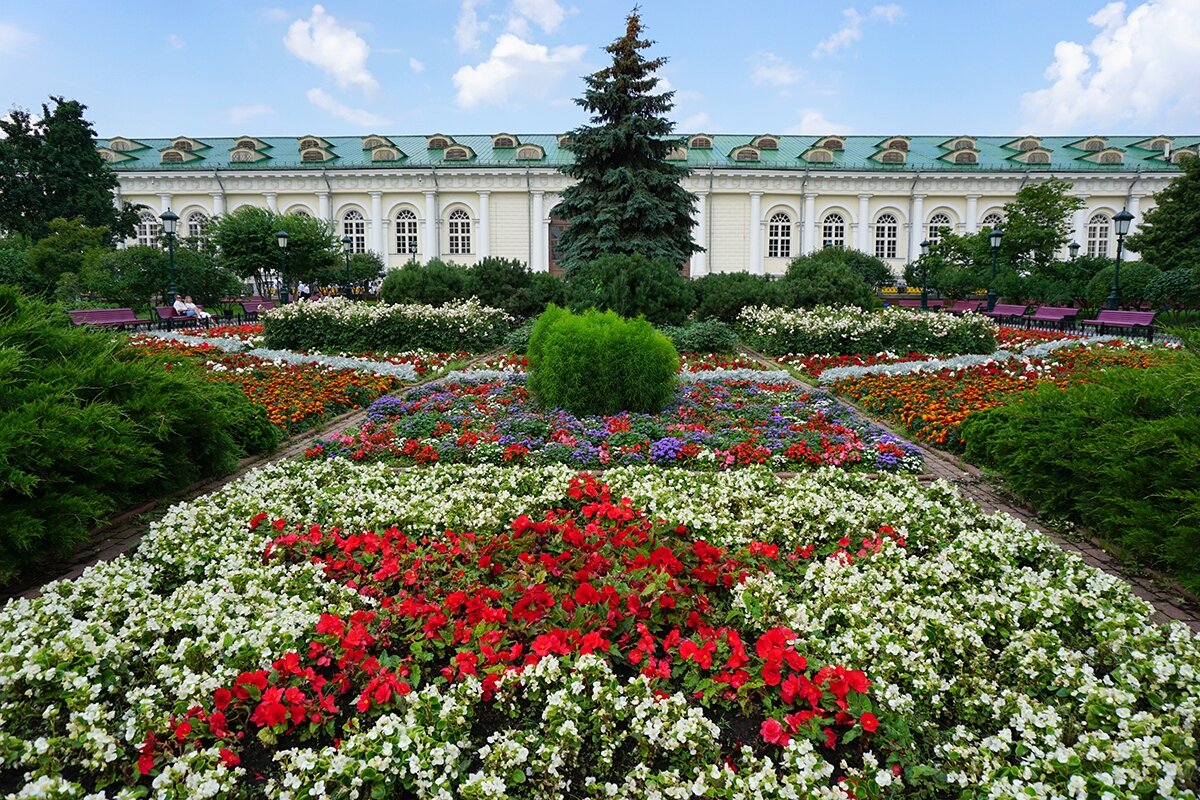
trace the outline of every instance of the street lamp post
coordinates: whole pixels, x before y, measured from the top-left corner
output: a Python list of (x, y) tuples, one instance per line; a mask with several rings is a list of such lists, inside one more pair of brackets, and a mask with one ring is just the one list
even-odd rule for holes
[(1071, 260), (1075, 260), (1076, 259), (1081, 248), (1081, 245), (1076, 241), (1072, 241), (1068, 246), (1069, 251)]
[(288, 282), (286, 271), (286, 258), (288, 242), (288, 232), (281, 230), (276, 233), (277, 242), (280, 253), (280, 277), (281, 281), (280, 296), (281, 305), (286, 305), (289, 299)]
[(1125, 209), (1113, 216), (1116, 234), (1118, 238), (1116, 260), (1111, 291), (1107, 299), (1107, 309), (1116, 310), (1119, 306), (1119, 273), (1121, 264), (1123, 247), (1123, 238), (1128, 232), (1134, 216)]
[(168, 246), (168, 278), (169, 284), (167, 297), (165, 303), (173, 302), (177, 293), (174, 266), (174, 246), (179, 216), (168, 208), (160, 217)]
[(988, 285), (987, 300), (987, 311), (993, 311), (996, 301), (996, 296), (994, 284), (996, 275), (996, 267), (998, 254), (1003, 236), (1003, 232), (1001, 228), (997, 227), (990, 231), (989, 236), (992, 258), (990, 276)]
[(341, 239), (345, 263), (345, 277), (344, 294), (350, 300), (351, 288), (350, 261), (350, 255), (353, 244), (353, 239), (349, 234), (345, 234)]
[(923, 240), (920, 245), (922, 255), (920, 260), (921, 266), (921, 306), (922, 311), (928, 311), (928, 289), (927, 285), (928, 265), (927, 258), (932, 243), (928, 240)]

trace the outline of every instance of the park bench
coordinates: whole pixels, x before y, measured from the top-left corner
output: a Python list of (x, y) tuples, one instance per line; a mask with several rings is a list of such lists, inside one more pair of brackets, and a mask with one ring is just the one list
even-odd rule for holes
[(276, 306), (273, 301), (261, 300), (251, 300), (253, 301), (241, 303), (243, 310), (245, 319), (249, 321), (258, 319), (258, 315), (260, 311), (273, 310)]
[(138, 318), (131, 308), (118, 308), (116, 309), (97, 309), (73, 310), (67, 311), (73, 325), (90, 325), (110, 327), (115, 327), (120, 329), (144, 327), (149, 328), (152, 320)]
[[(893, 304), (906, 308), (921, 308), (921, 302), (919, 298), (913, 299), (903, 298), (893, 301)], [(927, 308), (935, 310), (942, 308), (945, 304), (944, 300), (930, 298), (927, 302)]]
[(1106, 309), (1100, 311), (1095, 319), (1080, 321), (1080, 328), (1094, 327), (1102, 335), (1115, 330), (1136, 333), (1144, 333), (1147, 339), (1152, 341), (1155, 312), (1110, 310)]
[(1036, 308), (1033, 314), (1026, 317), (1028, 327), (1037, 327), (1042, 328), (1053, 327), (1058, 330), (1062, 330), (1069, 325), (1074, 325), (1078, 309), (1071, 307), (1062, 307), (1043, 306)]
[(952, 306), (948, 308), (942, 308), (942, 311), (957, 315), (967, 313), (978, 313), (986, 307), (986, 301), (980, 301), (960, 300), (954, 302)]
[[(173, 305), (155, 307), (156, 312), (160, 327), (164, 327), (168, 330), (173, 330), (177, 327), (197, 327), (202, 323), (208, 328), (211, 319), (198, 316), (189, 316), (177, 312)], [(197, 305), (198, 311), (203, 311), (202, 306)]]
[(1019, 321), (1024, 323), (1026, 319), (1025, 315), (1027, 306), (1015, 304), (1006, 304), (996, 303), (991, 311), (983, 311), (982, 313), (987, 316), (998, 322), (1005, 323), (1015, 323)]

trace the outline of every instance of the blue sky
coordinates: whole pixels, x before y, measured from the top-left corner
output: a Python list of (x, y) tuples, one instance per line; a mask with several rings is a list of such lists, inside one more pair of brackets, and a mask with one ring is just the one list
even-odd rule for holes
[[(631, 0), (393, 0), (389, 2), (260, 3), (229, 0), (176, 4), (135, 0), (112, 4), (45, 1), (0, 4), (0, 114), (15, 106), (36, 111), (52, 94), (81, 100), (101, 137), (233, 136), (563, 132), (588, 120), (573, 100), (584, 89), (581, 77), (607, 64), (603, 47), (621, 35)], [(642, 20), (655, 44), (649, 55), (670, 58), (661, 75), (677, 95), (673, 118), (680, 132), (909, 135), (1200, 134), (1200, 0), (1152, 0), (1128, 3), (1081, 0), (897, 0), (893, 2), (642, 0)]]

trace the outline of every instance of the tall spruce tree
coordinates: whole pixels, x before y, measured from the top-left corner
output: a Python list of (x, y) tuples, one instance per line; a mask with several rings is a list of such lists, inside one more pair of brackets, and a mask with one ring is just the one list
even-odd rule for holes
[(690, 171), (665, 159), (669, 152), (683, 142), (669, 138), (674, 126), (665, 116), (673, 107), (673, 92), (652, 93), (658, 81), (653, 73), (667, 61), (664, 57), (648, 60), (640, 53), (654, 43), (641, 38), (643, 31), (637, 8), (628, 16), (625, 34), (605, 49), (612, 57), (612, 65), (586, 78), (587, 90), (575, 102), (591, 112), (592, 125), (580, 127), (570, 132), (574, 163), (561, 170), (578, 182), (565, 190), (556, 211), (570, 223), (558, 242), (568, 276), (581, 265), (605, 254), (639, 254), (681, 267), (699, 248), (692, 242), (692, 213), (696, 198), (679, 184)]
[(137, 221), (137, 212), (127, 203), (120, 210), (113, 206), (113, 192), (118, 184), (117, 178), (96, 150), (94, 129), (83, 115), (86, 105), (52, 95), (54, 109), (43, 103), (41, 120), (34, 120), (28, 112), (17, 109), (11, 112), (8, 119), (0, 120), (0, 229), (36, 240), (50, 234), (50, 220), (81, 218), (88, 228), (107, 228), (109, 240), (131, 236)]

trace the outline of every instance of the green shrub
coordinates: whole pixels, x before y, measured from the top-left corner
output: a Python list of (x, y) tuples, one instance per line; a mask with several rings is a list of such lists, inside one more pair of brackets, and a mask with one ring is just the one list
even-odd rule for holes
[(678, 352), (697, 352), (730, 353), (737, 351), (739, 339), (732, 327), (719, 320), (690, 321), (681, 326), (666, 326), (661, 329), (662, 333), (668, 337)]
[(968, 417), (961, 427), (968, 459), (998, 471), (1017, 493), (1041, 510), (1081, 522), (1143, 563), (1173, 572), (1193, 591), (1200, 591), (1200, 370), (1194, 357), (1190, 362), (1149, 369), (1120, 369), (1098, 374), (1092, 383), (1061, 389), (1047, 383), (1018, 402)]
[(675, 266), (664, 260), (653, 261), (640, 255), (612, 254), (603, 256), (578, 268), (567, 283), (567, 295), (571, 307), (577, 311), (593, 308), (613, 311), (622, 317), (633, 318), (641, 315), (654, 324), (680, 324), (695, 306), (695, 292), (689, 280), (683, 277)]
[(697, 299), (695, 314), (696, 319), (715, 319), (730, 324), (735, 323), (742, 308), (765, 305), (778, 307), (784, 305), (786, 300), (778, 282), (765, 277), (741, 272), (727, 273), (711, 273), (695, 280), (693, 284)]
[(826, 258), (808, 256), (793, 259), (779, 287), (787, 301), (785, 306), (795, 308), (810, 308), (818, 306), (854, 306), (867, 310), (878, 308), (882, 305), (869, 284), (850, 268), (843, 263)]
[(662, 410), (674, 394), (674, 382), (679, 366), (678, 355), (670, 341), (644, 319), (624, 320), (612, 312), (587, 311), (581, 317), (552, 305), (535, 324), (529, 347), (529, 389), (544, 406), (566, 410), (578, 416), (615, 414), (621, 411), (656, 413)]
[(530, 337), (537, 318), (531, 318), (526, 320), (519, 326), (511, 330), (505, 337), (503, 343), (506, 350), (511, 353), (522, 354), (526, 353), (529, 347)]
[[(1119, 278), (1120, 305), (1124, 307), (1140, 305), (1149, 301), (1148, 292), (1152, 279), (1160, 273), (1157, 268), (1140, 261), (1122, 262)], [(1110, 293), (1113, 279), (1114, 267), (1108, 267), (1101, 270), (1092, 278), (1087, 287), (1087, 298), (1089, 306), (1093, 308), (1105, 308), (1107, 298)]]
[(1148, 281), (1145, 292), (1147, 301), (1156, 307), (1164, 307), (1178, 309), (1200, 307), (1200, 283), (1196, 282), (1193, 270), (1186, 268), (1181, 268), (1158, 273)]
[(433, 259), (423, 266), (415, 261), (409, 261), (401, 267), (387, 272), (380, 289), (380, 297), (383, 302), (392, 304), (413, 303), (433, 305), (441, 305), (454, 300), (463, 299), (469, 296), (467, 289), (468, 274), (465, 268), (449, 265), (438, 259)]
[(842, 247), (827, 247), (795, 260), (806, 260), (815, 264), (834, 264), (846, 267), (860, 278), (873, 290), (886, 283), (890, 283), (894, 277), (886, 262), (874, 256), (864, 252)]
[(22, 568), (49, 557), (64, 556), (86, 538), (88, 527), (133, 503), (181, 488), (200, 478), (228, 473), (246, 452), (269, 449), (279, 441), (263, 408), (253, 405), (238, 388), (205, 380), (199, 367), (186, 364), (166, 368), (163, 360), (133, 355), (125, 350), (122, 335), (71, 327), (59, 309), (19, 296), (12, 288), (0, 287), (0, 402), (0, 582), (9, 582)]

